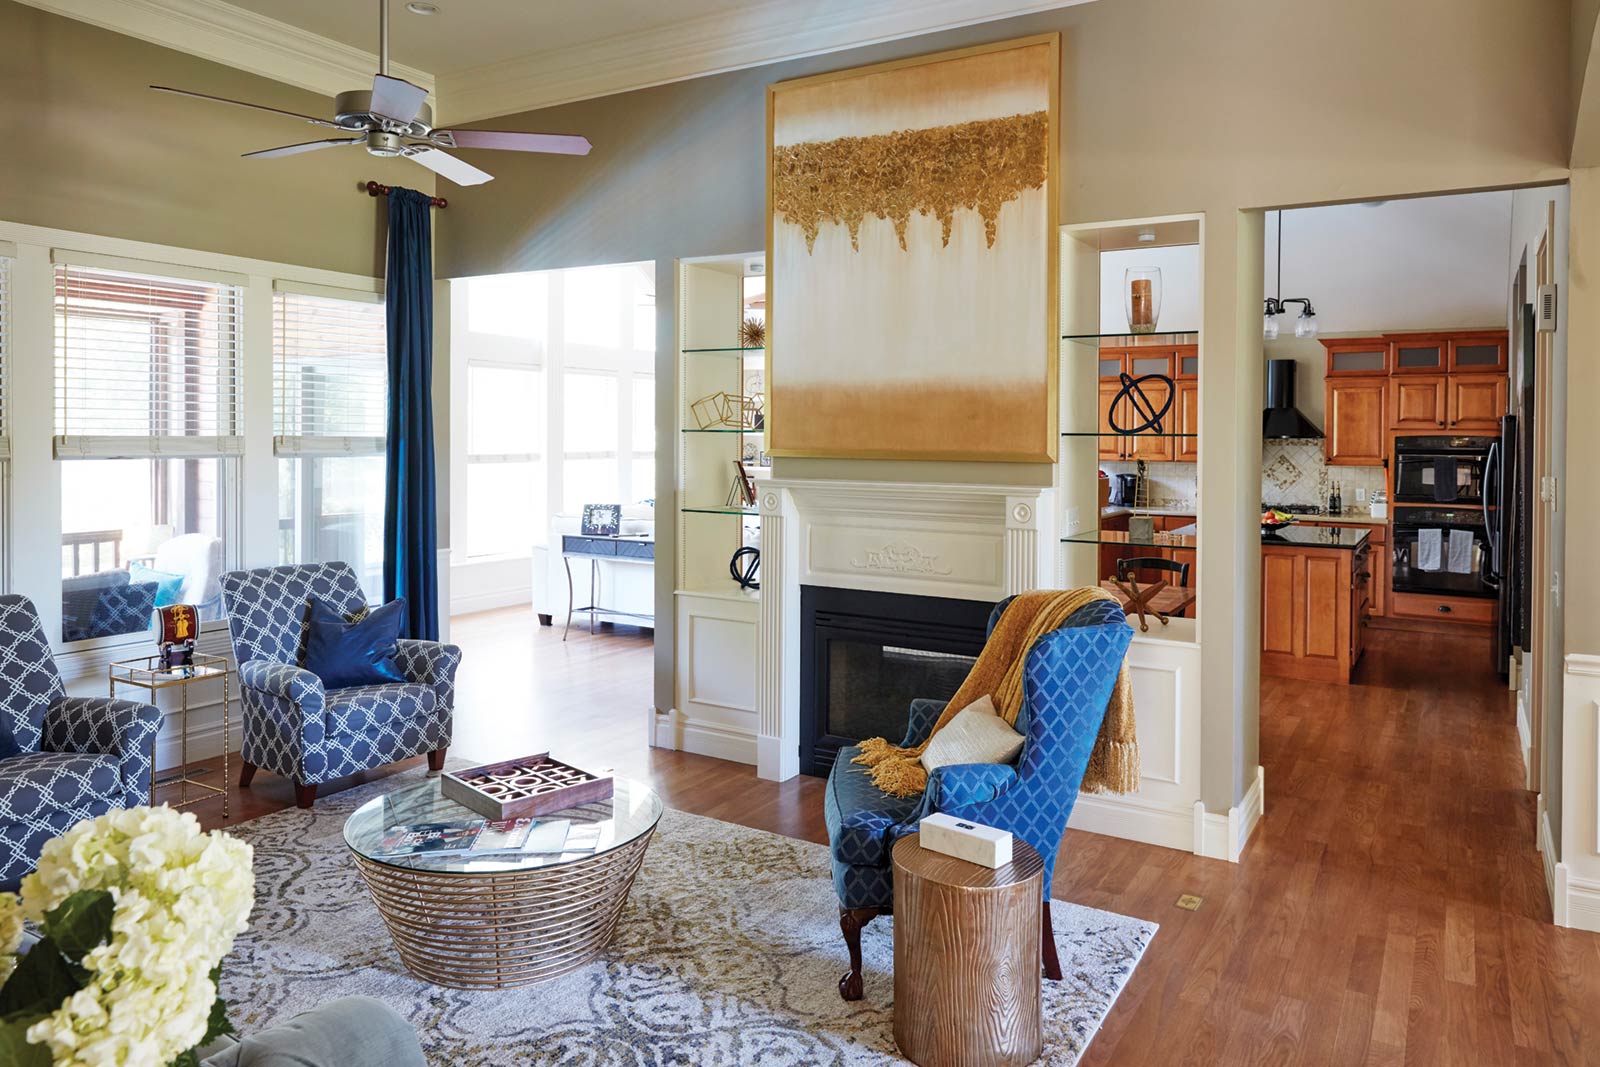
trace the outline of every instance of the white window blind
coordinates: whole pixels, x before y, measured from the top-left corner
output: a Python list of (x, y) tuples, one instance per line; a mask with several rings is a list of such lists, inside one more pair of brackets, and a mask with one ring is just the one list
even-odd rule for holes
[(385, 313), (380, 296), (352, 292), (344, 296), (281, 289), (274, 294), (275, 400), (275, 450), (279, 456), (309, 456), (383, 452), (386, 431), (388, 385)]
[(238, 407), (241, 286), (225, 277), (207, 278), (203, 272), (148, 273), (67, 259), (57, 252), (55, 271), (56, 379), (56, 455), (61, 458), (87, 457), (216, 456), (243, 453)]

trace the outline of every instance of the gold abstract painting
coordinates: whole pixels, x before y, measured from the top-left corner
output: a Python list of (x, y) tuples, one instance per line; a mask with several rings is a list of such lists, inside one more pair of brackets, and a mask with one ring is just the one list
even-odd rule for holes
[(1059, 36), (1046, 35), (774, 84), (769, 89), (767, 386), (768, 449), (777, 456), (1053, 461), (1056, 443), (1056, 197)]

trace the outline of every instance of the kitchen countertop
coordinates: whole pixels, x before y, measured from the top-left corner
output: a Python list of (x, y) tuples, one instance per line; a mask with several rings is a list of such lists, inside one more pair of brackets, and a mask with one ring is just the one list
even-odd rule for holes
[(1347, 508), (1335, 515), (1323, 514), (1296, 516), (1297, 520), (1303, 523), (1370, 525), (1382, 526), (1388, 523), (1388, 518), (1373, 518), (1367, 507)]
[(1106, 506), (1101, 509), (1101, 517), (1117, 517), (1125, 515), (1148, 515), (1152, 516), (1197, 517), (1197, 506), (1193, 505), (1170, 504), (1139, 508), (1117, 505)]
[(1262, 550), (1275, 547), (1286, 548), (1308, 548), (1354, 550), (1365, 544), (1372, 534), (1365, 528), (1325, 528), (1302, 526), (1289, 526), (1272, 533), (1262, 533)]

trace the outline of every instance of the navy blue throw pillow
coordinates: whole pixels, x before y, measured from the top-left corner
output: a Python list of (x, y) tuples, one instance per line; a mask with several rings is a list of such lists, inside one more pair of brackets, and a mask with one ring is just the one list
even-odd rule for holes
[(405, 617), (405, 600), (399, 599), (372, 610), (355, 622), (347, 621), (343, 615), (314, 598), (310, 608), (304, 667), (318, 676), (328, 690), (348, 687), (408, 681), (396, 659), (399, 632)]

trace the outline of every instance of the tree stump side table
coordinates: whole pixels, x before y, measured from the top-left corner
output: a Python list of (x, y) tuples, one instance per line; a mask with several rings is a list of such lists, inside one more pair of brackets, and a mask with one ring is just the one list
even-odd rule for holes
[(1038, 853), (1020, 839), (1014, 841), (1013, 862), (995, 870), (922, 848), (918, 834), (897, 841), (893, 853), (894, 899), (894, 1036), (902, 1054), (920, 1067), (1018, 1067), (1034, 1062), (1041, 1053), (1041, 914), (1043, 863)]

